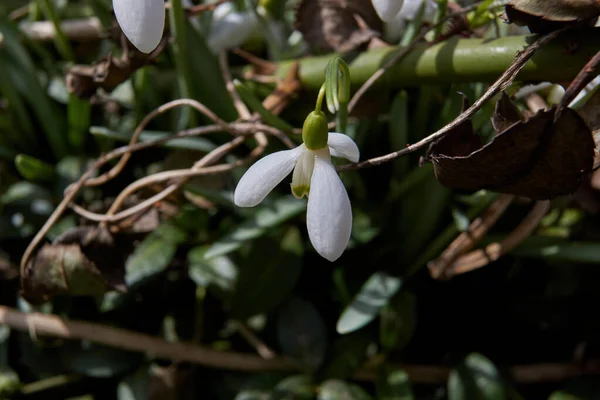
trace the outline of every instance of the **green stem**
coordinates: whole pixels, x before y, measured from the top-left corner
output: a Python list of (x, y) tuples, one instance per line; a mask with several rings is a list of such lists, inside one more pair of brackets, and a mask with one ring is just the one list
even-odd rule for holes
[(46, 18), (51, 21), (54, 27), (55, 31), (54, 41), (56, 46), (58, 50), (61, 54), (63, 58), (69, 61), (74, 62), (75, 58), (73, 51), (68, 40), (64, 34), (61, 27), (60, 21), (56, 13), (52, 0), (39, 0), (38, 5), (42, 10)]
[[(516, 55), (536, 39), (536, 35), (505, 37), (493, 40), (485, 39), (460, 39), (456, 38), (431, 46), (425, 43), (417, 45), (412, 51), (389, 70), (375, 85), (381, 87), (418, 87), (425, 84), (440, 84), (470, 82), (491, 82), (496, 80), (511, 63)], [(516, 80), (528, 80), (562, 82), (572, 80), (585, 64), (600, 48), (600, 29), (596, 28), (574, 33), (568, 37), (559, 38), (537, 51), (519, 74)], [(349, 64), (351, 84), (355, 87), (362, 85), (383, 63), (397, 51), (397, 46), (385, 49), (377, 49), (362, 53)], [(323, 72), (333, 55), (329, 55), (300, 59), (299, 77), (305, 89), (319, 90), (323, 82)], [(285, 77), (295, 61), (280, 62), (276, 75), (281, 78)], [(568, 53), (569, 43), (576, 46), (578, 50)]]
[(346, 133), (347, 124), (348, 116), (348, 104), (346, 103), (340, 103), (340, 107), (336, 115), (336, 131), (340, 133)]
[(325, 85), (326, 84), (322, 83), (318, 94), (315, 109), (315, 111), (321, 111), (322, 109), (322, 104), (326, 93), (325, 89)]

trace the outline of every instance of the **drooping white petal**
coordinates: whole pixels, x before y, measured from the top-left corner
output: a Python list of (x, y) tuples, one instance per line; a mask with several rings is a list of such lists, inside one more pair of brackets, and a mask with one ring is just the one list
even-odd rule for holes
[(352, 213), (349, 198), (341, 180), (330, 161), (327, 149), (316, 151), (315, 167), (311, 181), (311, 186), (307, 209), (307, 226), (310, 240), (317, 252), (326, 259), (332, 262), (339, 258), (346, 248), (350, 237), (352, 225)]
[(165, 7), (164, 0), (113, 0), (113, 7), (118, 22), (125, 35), (134, 46), (143, 53), (151, 53), (158, 45), (162, 37), (165, 23)]
[(253, 207), (260, 203), (268, 194), (278, 184), (291, 172), (300, 156), (306, 149), (304, 145), (300, 145), (294, 149), (273, 153), (261, 159), (251, 166), (245, 174), (241, 178), (234, 192), (234, 203), (240, 207)]
[(389, 21), (393, 19), (400, 11), (402, 7), (404, 0), (372, 0), (372, 3), (375, 9), (381, 20), (385, 21)]
[(230, 12), (213, 21), (208, 41), (208, 45), (215, 54), (225, 50), (239, 46), (244, 43), (258, 30), (259, 23), (254, 12)]
[(358, 162), (360, 157), (360, 153), (358, 147), (354, 141), (347, 135), (339, 133), (334, 132), (330, 132), (328, 136), (328, 145), (330, 148), (331, 156), (345, 158), (353, 162)]
[(299, 199), (309, 194), (311, 180), (314, 168), (315, 160), (315, 156), (314, 152), (308, 150), (303, 152), (295, 166), (292, 179), (291, 189), (294, 196)]
[(434, 17), (438, 7), (436, 0), (403, 0), (403, 5), (400, 11), (400, 13), (404, 19), (409, 20), (414, 20), (423, 4), (425, 7), (423, 16), (423, 20), (428, 22), (432, 21)]

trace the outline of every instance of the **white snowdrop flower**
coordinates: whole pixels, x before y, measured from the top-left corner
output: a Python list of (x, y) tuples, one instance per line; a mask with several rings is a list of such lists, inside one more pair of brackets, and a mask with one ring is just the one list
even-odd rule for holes
[(354, 162), (359, 161), (359, 149), (353, 140), (346, 135), (333, 132), (327, 134), (327, 120), (322, 112), (316, 111), (308, 115), (303, 128), (303, 144), (291, 150), (280, 151), (266, 156), (251, 166), (238, 183), (234, 195), (234, 203), (241, 207), (252, 207), (258, 204), (287, 176), (293, 171), (291, 190), (294, 196), (300, 199), (306, 195), (308, 199), (307, 212), (307, 226), (309, 237), (316, 251), (323, 257), (332, 262), (338, 259), (344, 251), (349, 241), (352, 225), (352, 212), (349, 198), (344, 186), (331, 161), (331, 156), (342, 157)]
[(140, 51), (147, 54), (151, 52), (157, 47), (161, 40), (163, 34), (165, 22), (165, 11), (164, 0), (113, 0), (113, 7), (118, 22), (125, 35), (134, 46)]
[(228, 3), (223, 3), (216, 8), (213, 13), (213, 20), (208, 40), (208, 45), (214, 53), (240, 46), (244, 43), (257, 32), (259, 31), (259, 22), (253, 11), (239, 12), (236, 11), (232, 4)]
[(394, 19), (398, 14), (403, 6), (404, 0), (371, 0), (375, 10), (381, 19), (381, 20), (386, 22)]
[(408, 22), (414, 20), (422, 5), (425, 5), (423, 16), (423, 20), (429, 22), (433, 21), (438, 6), (435, 0), (403, 0), (403, 4), (398, 13), (394, 17), (384, 21), (384, 35), (385, 39), (391, 42), (395, 42), (401, 38)]

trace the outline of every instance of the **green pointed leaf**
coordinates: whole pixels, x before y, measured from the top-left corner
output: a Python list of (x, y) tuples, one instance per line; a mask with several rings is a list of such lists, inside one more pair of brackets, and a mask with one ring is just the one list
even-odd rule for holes
[(307, 375), (294, 375), (283, 379), (275, 386), (274, 393), (274, 397), (278, 399), (303, 400), (313, 400), (313, 383), (311, 377)]
[(286, 221), (295, 217), (306, 210), (306, 203), (297, 199), (290, 195), (278, 199), (271, 205), (265, 205), (260, 207), (255, 214), (224, 237), (211, 245), (205, 255), (206, 258), (211, 258), (229, 253), (238, 249), (246, 242), (260, 237), (267, 233), (269, 229), (276, 227)]
[(170, 263), (174, 256), (179, 244), (186, 240), (186, 233), (177, 227), (168, 223), (163, 223), (157, 230), (153, 232), (142, 241), (128, 259), (126, 265), (126, 274), (125, 279), (128, 286), (133, 284), (147, 277), (163, 271)]
[(198, 285), (204, 287), (214, 286), (223, 292), (229, 293), (233, 292), (237, 280), (238, 272), (238, 267), (233, 263), (229, 257), (225, 256), (219, 256), (206, 259), (205, 254), (209, 246), (199, 246), (191, 249), (188, 254), (189, 272), (190, 278)]
[(319, 400), (370, 400), (371, 396), (359, 386), (339, 380), (335, 380), (328, 380), (322, 383), (319, 388), (317, 398)]
[(20, 174), (25, 178), (30, 181), (40, 182), (41, 181), (51, 181), (54, 177), (54, 169), (52, 166), (45, 162), (30, 156), (23, 154), (18, 154), (15, 158), (15, 165)]
[(470, 353), (462, 363), (452, 370), (448, 379), (448, 400), (508, 400), (508, 393), (505, 382), (492, 362), (483, 355), (476, 353)]
[(378, 378), (377, 383), (377, 396), (378, 400), (414, 400), (412, 389), (408, 374), (402, 370), (398, 370), (388, 371), (384, 368)]
[(336, 327), (337, 332), (341, 334), (350, 333), (363, 327), (369, 323), (378, 315), (380, 311), (389, 301), (391, 297), (395, 295), (400, 288), (402, 282), (399, 278), (393, 277), (382, 272), (375, 272), (362, 287), (349, 306), (348, 305), (339, 318)]
[(567, 392), (561, 391), (557, 391), (552, 393), (548, 399), (549, 400), (583, 400), (583, 399), (573, 394)]

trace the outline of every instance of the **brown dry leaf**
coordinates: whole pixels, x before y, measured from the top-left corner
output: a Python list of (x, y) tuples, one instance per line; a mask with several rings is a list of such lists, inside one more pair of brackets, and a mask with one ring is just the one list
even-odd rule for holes
[(542, 33), (561, 28), (566, 23), (571, 23), (586, 20), (595, 20), (600, 14), (600, 0), (512, 0), (505, 8), (506, 17), (508, 22), (523, 26), (527, 25), (532, 32)]
[(511, 126), (521, 121), (524, 119), (523, 115), (515, 103), (511, 101), (506, 92), (502, 92), (501, 98), (496, 104), (494, 113), (492, 117), (492, 123), (493, 127), (496, 132), (501, 132), (507, 129)]
[(110, 290), (115, 290), (125, 291), (124, 278), (124, 259), (128, 253), (119, 248), (112, 235), (105, 228), (91, 227), (78, 227), (67, 232), (51, 244), (44, 245), (28, 263), (22, 278), (22, 293), (26, 300), (34, 304), (45, 302), (57, 295), (84, 296), (98, 295)]
[(382, 22), (377, 15), (370, 0), (301, 0), (298, 6), (296, 14), (296, 27), (302, 34), (313, 52), (329, 52), (334, 51), (343, 53), (357, 49), (367, 44), (374, 38), (380, 36), (382, 29)]
[(492, 191), (523, 196), (538, 200), (552, 199), (558, 196), (573, 193), (579, 186), (584, 176), (592, 170), (595, 148), (594, 141), (590, 130), (582, 118), (573, 110), (565, 109), (558, 121), (553, 122), (555, 109), (541, 111), (524, 121), (517, 122), (500, 133), (488, 144), (469, 153), (453, 151), (457, 142), (464, 142), (464, 138), (457, 137), (453, 132), (431, 145), (426, 158), (433, 162), (436, 177), (441, 184), (451, 188), (469, 190), (487, 189)]

